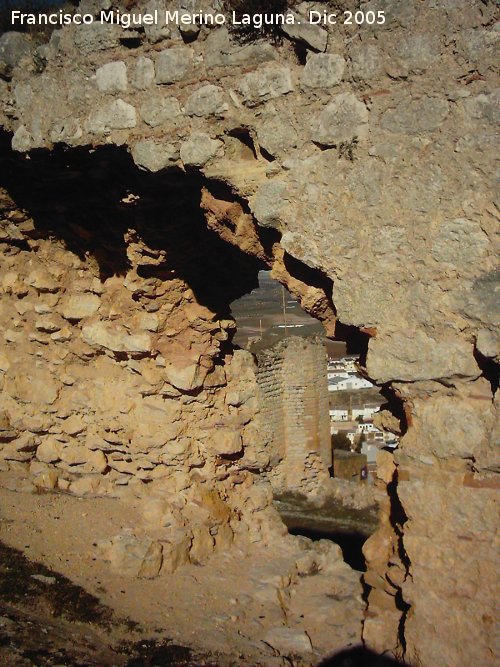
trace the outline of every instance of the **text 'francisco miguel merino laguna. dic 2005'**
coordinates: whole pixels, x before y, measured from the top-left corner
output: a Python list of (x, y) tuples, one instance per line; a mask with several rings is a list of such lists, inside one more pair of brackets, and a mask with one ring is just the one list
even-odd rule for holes
[(95, 23), (118, 25), (126, 29), (148, 25), (198, 25), (219, 26), (227, 24), (260, 28), (265, 25), (299, 25), (304, 22), (313, 25), (334, 25), (338, 23), (345, 25), (377, 24), (382, 25), (385, 21), (385, 11), (350, 12), (345, 10), (341, 15), (324, 11), (310, 11), (306, 18), (289, 11), (282, 13), (258, 13), (250, 14), (233, 12), (229, 14), (218, 12), (198, 12), (192, 13), (176, 10), (155, 11), (144, 13), (129, 13), (116, 10), (102, 10), (96, 15), (88, 13), (73, 13), (62, 10), (49, 13), (33, 13), (15, 10), (11, 12), (11, 22), (13, 27), (25, 25), (51, 25), (56, 26), (71, 25), (87, 25)]

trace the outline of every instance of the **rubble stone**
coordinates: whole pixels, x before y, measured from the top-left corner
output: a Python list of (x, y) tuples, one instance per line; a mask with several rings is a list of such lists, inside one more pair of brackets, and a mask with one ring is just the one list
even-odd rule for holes
[[(415, 331), (412, 336), (415, 347), (408, 348), (406, 344), (406, 335), (396, 332), (390, 336), (390, 345), (379, 338), (371, 340), (369, 346), (375, 353), (369, 358), (367, 368), (369, 375), (378, 382), (383, 383), (390, 377), (405, 380), (409, 378), (421, 380), (447, 378), (456, 376), (469, 377), (476, 377), (481, 373), (473, 357), (471, 343), (458, 339), (447, 339), (439, 340), (427, 335), (422, 331)], [(391, 349), (390, 357), (386, 350)], [(414, 354), (418, 348), (418, 355)]]
[(151, 336), (147, 333), (142, 333), (128, 334), (125, 329), (115, 326), (107, 326), (102, 322), (92, 322), (84, 325), (82, 329), (82, 337), (84, 341), (91, 345), (104, 347), (115, 352), (147, 352), (151, 350)]
[(297, 131), (293, 125), (286, 119), (279, 115), (264, 119), (256, 128), (258, 142), (261, 147), (273, 156), (277, 156), (278, 154), (296, 146), (299, 140), (299, 136)]
[(43, 443), (38, 446), (36, 453), (37, 459), (45, 463), (52, 463), (60, 460), (61, 456), (62, 447), (62, 443), (56, 441), (52, 439), (46, 439)]
[(283, 32), (291, 38), (304, 43), (312, 48), (323, 52), (326, 50), (328, 42), (328, 34), (326, 30), (317, 24), (309, 23), (304, 17), (294, 13), (295, 20), (294, 24), (283, 24)]
[(160, 0), (149, 0), (145, 6), (144, 11), (155, 15), (156, 11), (159, 20), (151, 25), (147, 24), (144, 25), (144, 30), (148, 40), (154, 44), (169, 38), (171, 35), (171, 26), (165, 21), (165, 3)]
[(272, 45), (262, 40), (255, 43), (240, 45), (231, 39), (228, 31), (225, 27), (210, 32), (204, 44), (204, 55), (206, 66), (209, 68), (223, 66), (255, 65), (266, 62), (277, 60), (276, 52)]
[(188, 98), (185, 105), (185, 110), (187, 114), (197, 116), (206, 116), (219, 114), (226, 108), (224, 104), (224, 92), (220, 87), (208, 84), (194, 91)]
[(157, 577), (160, 571), (162, 564), (162, 555), (163, 549), (160, 543), (149, 540), (141, 540), (132, 535), (126, 534), (121, 534), (113, 538), (106, 554), (113, 568), (122, 575), (150, 579)]
[(382, 58), (379, 49), (373, 44), (358, 43), (351, 46), (349, 52), (351, 62), (350, 67), (352, 74), (356, 80), (360, 80), (367, 81), (377, 76), (380, 71), (382, 63)]
[(171, 166), (175, 165), (179, 156), (179, 151), (176, 146), (169, 144), (160, 144), (152, 140), (141, 140), (133, 146), (131, 152), (134, 162), (140, 167), (152, 172), (156, 172)]
[(187, 141), (183, 142), (180, 149), (180, 157), (185, 166), (189, 166), (202, 167), (210, 160), (215, 157), (222, 147), (222, 141), (212, 139), (207, 135), (203, 133), (193, 133)]
[(84, 55), (88, 55), (97, 51), (101, 51), (111, 49), (118, 46), (121, 33), (121, 29), (118, 25), (113, 25), (96, 21), (89, 25), (81, 25), (75, 32), (74, 40), (76, 48)]
[(156, 75), (155, 79), (157, 84), (170, 84), (182, 80), (190, 71), (192, 67), (192, 59), (193, 57), (191, 49), (187, 47), (172, 47), (172, 48), (162, 51), (157, 55), (155, 62), (155, 67)]
[(307, 633), (293, 628), (283, 627), (272, 628), (265, 636), (263, 641), (278, 650), (281, 655), (289, 656), (306, 654), (312, 651), (311, 641)]
[(12, 139), (12, 146), (13, 150), (20, 152), (28, 152), (33, 145), (33, 138), (24, 125), (21, 125), (16, 131)]
[(101, 134), (113, 130), (132, 128), (136, 126), (137, 122), (136, 113), (134, 107), (120, 99), (117, 100), (102, 107), (90, 115), (88, 122), (89, 131), (96, 134)]
[(263, 184), (259, 189), (255, 198), (252, 204), (252, 211), (261, 226), (267, 226), (279, 229), (284, 204), (283, 197), (286, 191), (287, 186), (286, 182), (280, 179), (273, 179)]
[(260, 67), (257, 71), (244, 76), (238, 88), (245, 104), (250, 107), (254, 107), (268, 100), (276, 98), (291, 92), (293, 89), (290, 70), (282, 66), (271, 64)]
[(60, 311), (63, 317), (68, 320), (80, 320), (84, 318), (89, 317), (96, 313), (99, 308), (101, 302), (98, 296), (91, 294), (79, 294), (66, 296), (61, 304)]
[(127, 69), (125, 63), (122, 61), (116, 61), (105, 64), (96, 70), (96, 80), (99, 91), (107, 93), (115, 93), (124, 92), (128, 89), (127, 74)]
[(151, 59), (144, 56), (140, 56), (135, 63), (131, 76), (131, 82), (134, 87), (139, 90), (146, 90), (153, 84), (155, 77), (154, 63)]
[(410, 99), (402, 101), (395, 109), (387, 111), (381, 119), (381, 126), (385, 129), (391, 132), (400, 132), (408, 134), (416, 134), (435, 131), (441, 125), (448, 115), (449, 110), (447, 100), (431, 97), (425, 97), (418, 99)]
[(150, 96), (143, 104), (140, 109), (140, 115), (146, 123), (152, 127), (156, 127), (168, 122), (175, 122), (182, 114), (179, 102), (175, 97), (160, 97)]
[(0, 77), (5, 78), (10, 78), (14, 67), (19, 64), (22, 58), (31, 54), (31, 48), (27, 35), (17, 32), (11, 31), (3, 33), (0, 37)]
[(314, 122), (312, 136), (313, 140), (325, 145), (337, 145), (343, 142), (349, 142), (356, 138), (361, 138), (367, 135), (369, 113), (365, 105), (351, 93), (340, 93), (329, 103)]
[(242, 441), (240, 433), (235, 431), (229, 431), (218, 429), (215, 435), (210, 440), (210, 447), (220, 455), (232, 455), (241, 452), (242, 448)]
[(329, 88), (339, 84), (343, 77), (345, 66), (345, 61), (341, 56), (334, 54), (323, 54), (311, 54), (308, 58), (302, 74), (301, 81), (303, 87), (310, 88)]

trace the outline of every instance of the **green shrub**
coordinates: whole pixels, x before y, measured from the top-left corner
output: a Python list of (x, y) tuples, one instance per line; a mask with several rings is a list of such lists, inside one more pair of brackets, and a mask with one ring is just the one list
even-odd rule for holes
[(347, 451), (351, 451), (351, 443), (347, 435), (341, 431), (336, 434), (332, 435), (331, 440), (333, 449), (338, 449)]

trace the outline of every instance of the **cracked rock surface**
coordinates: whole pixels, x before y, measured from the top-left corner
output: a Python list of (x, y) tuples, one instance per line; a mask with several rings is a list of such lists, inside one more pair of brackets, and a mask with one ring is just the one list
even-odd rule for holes
[[(125, 46), (121, 27), (97, 24), (54, 31), (41, 57), (30, 37), (7, 34), (0, 37), (0, 256), (0, 455), (5, 484), (20, 491), (40, 489), (123, 502), (141, 500), (141, 527), (161, 548), (129, 543), (122, 557), (151, 554), (146, 570), (161, 559), (160, 577), (246, 545), (272, 549), (283, 540), (283, 526), (273, 508), (267, 476), (274, 460), (262, 437), (254, 358), (232, 346), (231, 302), (255, 286), (258, 270), (267, 267), (332, 334), (338, 321), (370, 338), (364, 372), (392, 395), (391, 409), (403, 436), (394, 457), (384, 452), (379, 465), (380, 529), (366, 544), (368, 604), (362, 635), (368, 645), (426, 666), (494, 665), (495, 626), (498, 459), (495, 452), (498, 430), (498, 202), (495, 172), (499, 85), (495, 60), (499, 35), (495, 2), (362, 2), (363, 10), (384, 8), (390, 18), (384, 26), (363, 27), (353, 35), (345, 26), (290, 35), (310, 52), (300, 59), (292, 42), (238, 44), (225, 28), (204, 28), (186, 38), (169, 26), (150, 27)], [(323, 649), (301, 622), (294, 637), (280, 630), (270, 637), (276, 642), (305, 647), (304, 632)], [(339, 632), (346, 645), (355, 634), (349, 623)], [(330, 615), (325, 600), (316, 606), (322, 619)], [(360, 640), (362, 613), (359, 606), (355, 623)], [(314, 586), (301, 598), (314, 599)]]

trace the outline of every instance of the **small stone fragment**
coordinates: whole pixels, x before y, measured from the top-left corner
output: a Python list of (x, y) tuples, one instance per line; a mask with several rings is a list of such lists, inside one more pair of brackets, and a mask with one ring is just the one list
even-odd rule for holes
[(308, 58), (302, 74), (301, 81), (303, 87), (310, 88), (329, 88), (340, 83), (344, 73), (346, 61), (339, 55), (318, 53), (320, 54), (311, 54)]
[(125, 63), (122, 61), (116, 61), (105, 64), (96, 70), (96, 76), (97, 86), (100, 92), (113, 93), (124, 92), (128, 89), (127, 80), (127, 69)]
[(132, 148), (131, 152), (134, 162), (140, 167), (152, 172), (156, 172), (176, 164), (179, 154), (177, 147), (170, 143), (162, 144), (158, 143), (153, 140), (144, 139), (136, 143)]
[(21, 125), (16, 131), (12, 139), (12, 150), (19, 152), (28, 152), (33, 144), (33, 138), (24, 125)]
[(154, 63), (151, 59), (141, 55), (137, 60), (131, 76), (131, 82), (133, 86), (139, 90), (145, 90), (149, 88), (154, 81), (155, 75)]
[(48, 576), (40, 574), (33, 574), (35, 575), (31, 575), (31, 578), (46, 584), (51, 585), (55, 584), (57, 580), (56, 577)]
[(181, 145), (180, 152), (180, 157), (185, 166), (189, 166), (202, 167), (211, 159), (216, 156), (219, 150), (222, 146), (222, 141), (211, 139), (207, 134), (201, 133), (194, 133)]
[(348, 142), (366, 135), (368, 130), (368, 122), (369, 112), (365, 105), (351, 93), (340, 93), (326, 106), (314, 123), (312, 135), (313, 140), (324, 145), (338, 145), (343, 142)]
[(157, 55), (155, 64), (156, 74), (156, 83), (161, 84), (168, 84), (180, 81), (190, 72), (192, 65), (193, 51), (188, 47), (175, 47), (162, 51)]

